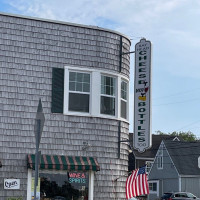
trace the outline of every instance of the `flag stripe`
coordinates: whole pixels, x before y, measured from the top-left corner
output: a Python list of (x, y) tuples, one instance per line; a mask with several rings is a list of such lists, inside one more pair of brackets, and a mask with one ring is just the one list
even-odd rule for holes
[(149, 194), (148, 182), (147, 181), (147, 176), (145, 172), (145, 167), (144, 167), (137, 169), (133, 171), (131, 175), (127, 178), (126, 185), (126, 199), (130, 199), (130, 198), (146, 194)]

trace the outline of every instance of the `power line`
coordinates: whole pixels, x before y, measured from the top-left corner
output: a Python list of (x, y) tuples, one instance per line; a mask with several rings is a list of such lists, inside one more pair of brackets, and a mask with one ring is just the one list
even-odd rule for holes
[(154, 105), (152, 106), (157, 106), (170, 105), (174, 104), (187, 103), (188, 102), (200, 100), (200, 98), (194, 98), (196, 99), (185, 100), (187, 101), (174, 102), (163, 104)]
[(194, 122), (184, 126), (183, 127), (176, 130), (177, 131), (192, 125), (197, 123), (200, 122), (200, 120), (198, 120)]
[(159, 97), (153, 98), (153, 100), (156, 99), (168, 98), (169, 97), (181, 95), (186, 93), (190, 93), (197, 90), (200, 90), (200, 88), (195, 88), (195, 89), (184, 91), (177, 93), (176, 93), (169, 95)]

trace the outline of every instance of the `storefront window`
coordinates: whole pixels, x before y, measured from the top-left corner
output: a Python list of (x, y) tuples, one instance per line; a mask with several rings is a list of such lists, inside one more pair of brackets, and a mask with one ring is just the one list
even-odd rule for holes
[[(66, 174), (62, 174), (56, 173), (58, 174), (50, 173), (40, 173), (39, 176), (39, 181), (40, 189), (39, 187), (40, 193), (40, 200), (88, 200), (88, 192), (89, 180), (89, 176), (88, 172), (66, 172)], [(33, 190), (32, 192), (32, 197), (33, 195)]]

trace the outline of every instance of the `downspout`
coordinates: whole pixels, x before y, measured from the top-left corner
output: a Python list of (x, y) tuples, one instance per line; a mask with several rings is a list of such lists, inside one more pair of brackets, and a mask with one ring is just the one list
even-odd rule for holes
[(120, 146), (121, 140), (121, 121), (119, 121), (118, 124), (118, 159), (120, 159), (120, 150), (121, 144)]

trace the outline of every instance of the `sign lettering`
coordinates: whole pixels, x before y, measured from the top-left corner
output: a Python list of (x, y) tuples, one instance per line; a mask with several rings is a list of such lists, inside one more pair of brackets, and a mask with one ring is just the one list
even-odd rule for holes
[(147, 39), (141, 39), (140, 42), (135, 45), (135, 73), (134, 96), (134, 128), (133, 147), (142, 153), (143, 152), (147, 149), (151, 147), (151, 42), (146, 40)]

